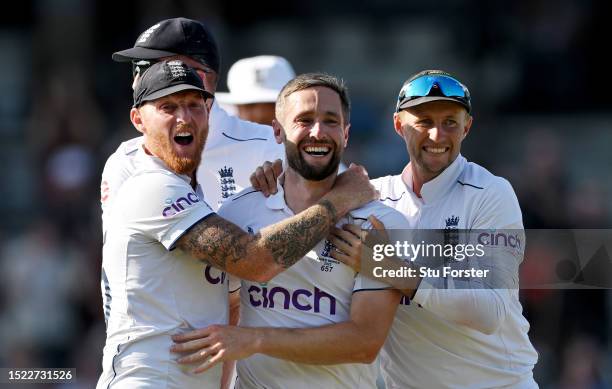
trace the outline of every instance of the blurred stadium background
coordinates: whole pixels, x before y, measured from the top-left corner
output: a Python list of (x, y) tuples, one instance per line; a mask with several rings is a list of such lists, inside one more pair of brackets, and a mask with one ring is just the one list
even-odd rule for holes
[[(138, 135), (127, 119), (131, 101), (131, 74), (129, 66), (111, 61), (111, 52), (131, 47), (139, 33), (162, 18), (184, 16), (207, 22), (218, 39), (223, 61), (219, 90), (226, 90), (225, 78), (228, 67), (240, 57), (272, 53), (286, 57), (298, 72), (325, 71), (346, 79), (353, 102), (351, 141), (345, 160), (366, 164), (371, 176), (398, 173), (407, 160), (405, 147), (393, 131), (391, 117), (401, 83), (412, 73), (427, 68), (441, 68), (454, 74), (472, 89), (475, 122), (462, 154), (510, 180), (520, 198), (526, 228), (610, 228), (612, 221), (612, 143), (611, 78), (606, 64), (611, 3), (596, 0), (468, 1), (356, 1), (252, 2), (190, 1), (154, 2), (148, 1), (42, 0), (11, 3), (11, 10), (0, 15), (0, 133), (4, 147), (0, 157), (0, 213), (0, 367), (77, 367), (78, 384), (65, 387), (92, 388), (99, 373), (104, 332), (99, 285), (101, 246), (99, 199), (99, 176), (105, 160), (121, 141)], [(541, 357), (534, 373), (543, 388), (604, 388), (612, 384), (612, 293), (608, 290), (524, 290), (521, 297), (532, 328), (530, 336)]]

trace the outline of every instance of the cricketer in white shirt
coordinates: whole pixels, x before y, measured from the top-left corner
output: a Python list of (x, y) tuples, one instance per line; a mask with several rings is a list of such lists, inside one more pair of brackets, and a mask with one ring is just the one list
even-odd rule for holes
[[(205, 189), (205, 193), (199, 193), (200, 205), (207, 204), (214, 210), (218, 209), (224, 200), (246, 187), (250, 186), (249, 177), (254, 168), (268, 159), (284, 159), (284, 146), (275, 142), (271, 127), (242, 120), (234, 116), (229, 115), (214, 102), (209, 117), (209, 133), (200, 165), (197, 171), (197, 180)], [(102, 175), (101, 200), (104, 242), (107, 242), (109, 232), (113, 227), (111, 216), (114, 200), (128, 179), (151, 167), (150, 157), (142, 154), (143, 136), (122, 143), (106, 162)], [(213, 267), (191, 259), (191, 268), (187, 272), (192, 279), (195, 275), (200, 287), (192, 289), (191, 296), (204, 296), (220, 305), (227, 305), (227, 293), (230, 280), (226, 273)], [(109, 326), (107, 331), (112, 339), (105, 351), (105, 358), (112, 358), (117, 352), (117, 347), (124, 342), (128, 335), (110, 335), (114, 330)], [(103, 272), (102, 293), (106, 316), (111, 305), (106, 273)], [(217, 314), (214, 321), (207, 321), (206, 317), (215, 316), (202, 316), (200, 323), (205, 323), (194, 327), (198, 328), (213, 323), (227, 323), (227, 311), (223, 315)], [(150, 350), (158, 349), (157, 353), (165, 353), (169, 348), (169, 338), (164, 338), (163, 342), (151, 343)], [(230, 292), (239, 288), (239, 282), (231, 280)], [(217, 292), (213, 295), (205, 289), (211, 287)], [(152, 292), (148, 299), (154, 302), (156, 294)], [(217, 373), (212, 373), (210, 382), (214, 381)], [(221, 308), (206, 311), (214, 314)], [(176, 196), (181, 197), (185, 193), (180, 193)], [(105, 360), (107, 367), (111, 362)], [(139, 190), (132, 185), (132, 190)], [(105, 245), (105, 252), (110, 249)], [(190, 328), (182, 328), (183, 332)], [(193, 310), (194, 315), (199, 314)], [(221, 293), (222, 289), (226, 294)]]
[[(518, 298), (518, 267), (523, 258), (524, 245), (520, 250), (504, 250), (504, 275), (514, 287), (506, 289), (461, 289), (447, 290), (435, 288), (427, 283), (435, 280), (423, 279), (412, 301), (403, 299), (381, 355), (381, 370), (388, 389), (405, 388), (537, 388), (531, 373), (537, 360), (537, 353), (528, 339), (529, 324), (522, 314), (522, 308)], [(412, 229), (435, 229), (456, 228), (461, 230), (523, 231), (521, 210), (514, 192), (507, 180), (493, 175), (484, 168), (459, 156), (440, 175), (422, 185), (421, 199), (413, 192), (410, 168), (405, 170), (407, 184), (400, 175), (381, 177), (371, 181), (380, 193), (382, 202), (406, 215)], [(502, 245), (509, 240), (497, 240)]]
[[(275, 142), (273, 131), (271, 127), (242, 120), (227, 113), (214, 101), (209, 116), (209, 133), (200, 165), (197, 171), (197, 179), (204, 189), (205, 200), (214, 210), (218, 209), (225, 199), (245, 188), (250, 187), (249, 177), (253, 170), (267, 160), (284, 159), (284, 146)], [(137, 167), (137, 161), (133, 158), (143, 141), (143, 137), (137, 137), (122, 143), (106, 162), (102, 175), (101, 186), (101, 204), (103, 212), (103, 225), (105, 221), (105, 212), (111, 202), (116, 192)]]
[(189, 367), (178, 365), (170, 351), (171, 335), (211, 324), (226, 324), (228, 320), (228, 286), (224, 273), (189, 256), (186, 252), (174, 249), (174, 245), (184, 232), (214, 211), (203, 201), (200, 186), (195, 191), (190, 185), (190, 176), (173, 173), (159, 158), (147, 154), (140, 145), (126, 162), (130, 163), (130, 174), (115, 194), (115, 199), (105, 211), (105, 223), (102, 272), (105, 317), (107, 321), (107, 338), (103, 359), (103, 372), (97, 387), (101, 389), (120, 383), (124, 387), (218, 388), (221, 374), (221, 364), (205, 375), (188, 374)]
[[(303, 259), (265, 284), (243, 281), (240, 291), (241, 301), (240, 326), (252, 327), (308, 328), (334, 324), (349, 320), (353, 294), (365, 291), (390, 289), (389, 285), (362, 277), (351, 268), (330, 257), (329, 252), (333, 249), (329, 241), (321, 241)], [(237, 388), (294, 388), (298, 389), (327, 388), (376, 388), (376, 364), (358, 364), (312, 365), (274, 358), (263, 354), (255, 354), (237, 362)], [(258, 191), (246, 190), (225, 203), (219, 211), (219, 215), (252, 233), (256, 233), (262, 228), (292, 216), (293, 212), (285, 202), (285, 194), (279, 178), (277, 193), (266, 198)], [(384, 222), (388, 228), (408, 229), (408, 223), (402, 214), (378, 202), (372, 202), (352, 212), (337, 224), (355, 223), (366, 229), (371, 227), (367, 216), (374, 215)]]

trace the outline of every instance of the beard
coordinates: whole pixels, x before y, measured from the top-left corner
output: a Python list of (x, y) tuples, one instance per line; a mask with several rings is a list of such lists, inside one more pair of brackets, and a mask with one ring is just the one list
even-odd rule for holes
[(286, 156), (289, 166), (301, 176), (306, 179), (312, 181), (320, 181), (328, 177), (332, 174), (336, 172), (340, 163), (341, 155), (336, 144), (332, 142), (317, 142), (320, 144), (330, 146), (331, 148), (332, 157), (327, 165), (319, 167), (310, 165), (303, 157), (300, 151), (300, 147), (302, 143), (309, 140), (305, 140), (296, 145), (292, 142), (286, 141), (285, 144)]
[[(156, 133), (149, 137), (155, 155), (159, 157), (169, 168), (179, 174), (186, 175), (192, 174), (200, 164), (202, 156), (202, 152), (205, 146), (207, 131), (202, 131), (199, 133), (195, 131), (193, 141), (197, 147), (194, 155), (188, 156), (179, 156), (174, 150), (172, 146), (172, 140), (165, 133)], [(178, 128), (176, 132), (180, 132), (182, 128)]]

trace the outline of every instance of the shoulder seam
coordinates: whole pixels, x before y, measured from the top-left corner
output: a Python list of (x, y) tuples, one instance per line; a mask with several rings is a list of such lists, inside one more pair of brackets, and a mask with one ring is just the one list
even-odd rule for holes
[(461, 182), (463, 181), (457, 180), (457, 183), (461, 184), (463, 186), (469, 186), (474, 188), (483, 190), (484, 188), (485, 187), (480, 187), (472, 184)]
[(266, 141), (268, 141), (268, 139), (264, 138), (258, 138), (260, 137), (242, 139), (233, 137), (228, 135), (224, 132), (221, 134), (227, 138), (237, 141), (243, 142), (255, 140)]
[(406, 192), (404, 191), (397, 199), (393, 199), (389, 197), (383, 198), (385, 199), (381, 198), (380, 201), (384, 201), (388, 200), (393, 201), (399, 201), (403, 196)]
[(230, 200), (232, 201), (232, 202), (249, 194), (255, 193), (261, 191), (255, 190), (251, 190), (253, 191), (248, 192), (238, 195)]

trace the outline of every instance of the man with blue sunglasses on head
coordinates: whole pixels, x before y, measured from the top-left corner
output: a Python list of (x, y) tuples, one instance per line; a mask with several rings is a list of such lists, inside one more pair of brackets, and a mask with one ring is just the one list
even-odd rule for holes
[[(380, 193), (381, 202), (405, 214), (414, 229), (465, 232), (493, 231), (509, 235), (504, 239), (483, 239), (484, 247), (494, 260), (489, 263), (482, 261), (478, 265), (490, 267), (496, 277), (491, 285), (487, 280), (480, 283), (459, 278), (426, 276), (384, 279), (405, 294), (381, 354), (381, 371), (387, 388), (537, 388), (532, 372), (538, 356), (528, 337), (529, 322), (523, 317), (518, 295), (518, 268), (523, 258), (524, 244), (511, 244), (524, 237), (521, 211), (515, 194), (508, 181), (467, 160), (460, 154), (461, 144), (468, 134), (472, 125), (470, 94), (466, 86), (448, 73), (438, 70), (426, 70), (413, 75), (402, 86), (393, 118), (395, 131), (405, 141), (410, 159), (401, 174), (378, 178), (371, 181)], [(330, 254), (345, 263), (353, 263), (356, 270), (360, 271), (362, 244), (359, 228), (349, 225), (334, 231), (330, 241), (337, 247)], [(379, 230), (385, 226), (374, 222)], [(373, 276), (365, 270), (362, 275)]]

